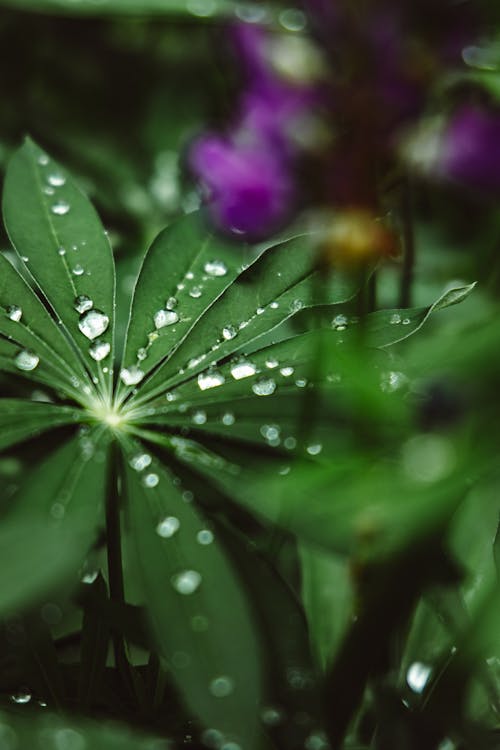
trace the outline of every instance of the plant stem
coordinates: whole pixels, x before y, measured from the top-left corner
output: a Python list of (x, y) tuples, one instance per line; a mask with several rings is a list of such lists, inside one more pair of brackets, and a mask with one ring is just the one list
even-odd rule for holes
[(403, 308), (411, 307), (412, 301), (412, 285), (414, 273), (415, 253), (414, 220), (412, 194), (411, 185), (409, 179), (406, 179), (403, 186), (401, 205), (402, 228), (403, 242), (403, 263), (401, 277), (399, 306)]

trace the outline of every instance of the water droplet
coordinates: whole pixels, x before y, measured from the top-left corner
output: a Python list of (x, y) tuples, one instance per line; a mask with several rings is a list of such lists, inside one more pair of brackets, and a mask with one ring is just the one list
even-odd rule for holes
[(129, 464), (131, 468), (138, 472), (142, 471), (146, 468), (151, 465), (152, 461), (152, 456), (146, 453), (141, 453), (136, 455), (130, 459)]
[(199, 286), (194, 286), (189, 292), (189, 296), (196, 299), (200, 298), (202, 294), (202, 288)]
[(205, 390), (223, 385), (225, 381), (224, 376), (219, 371), (215, 370), (208, 370), (207, 372), (199, 374), (197, 380), (200, 390)]
[(325, 735), (321, 733), (311, 733), (306, 739), (304, 745), (305, 750), (329, 750), (330, 746), (327, 741)]
[(66, 249), (64, 247), (60, 247), (58, 250), (58, 254), (61, 256), (67, 255), (66, 254)]
[(165, 305), (166, 309), (170, 311), (175, 309), (178, 303), (178, 301), (176, 297), (172, 296), (170, 296), (167, 300)]
[(100, 361), (104, 359), (110, 352), (111, 347), (110, 343), (99, 340), (95, 340), (90, 346), (89, 349), (89, 353), (92, 358), (96, 361)]
[(212, 532), (208, 529), (204, 529), (199, 531), (196, 538), (199, 544), (204, 546), (209, 545), (213, 542), (214, 536)]
[(279, 371), (282, 376), (286, 377), (290, 377), (294, 372), (294, 368), (290, 366), (285, 366), (287, 367), (281, 367)]
[(258, 307), (256, 310), (256, 314), (258, 315), (262, 315), (265, 311), (265, 308), (263, 307)]
[(292, 436), (288, 436), (283, 442), (284, 446), (287, 450), (292, 450), (296, 448), (297, 442), (296, 438)]
[(47, 179), (48, 183), (53, 187), (59, 187), (63, 186), (66, 182), (66, 178), (62, 174), (56, 173), (48, 175)]
[(201, 425), (205, 424), (207, 420), (207, 416), (205, 411), (200, 410), (198, 411), (197, 411), (193, 414), (192, 419), (193, 423), (197, 425)]
[(429, 666), (420, 662), (414, 662), (409, 668), (406, 677), (407, 683), (411, 690), (416, 693), (420, 693), (424, 690), (433, 669)]
[(179, 530), (180, 526), (179, 520), (176, 517), (170, 516), (161, 520), (157, 526), (156, 530), (159, 536), (163, 538), (170, 538)]
[(98, 310), (91, 309), (82, 315), (78, 323), (78, 327), (82, 334), (86, 336), (88, 339), (93, 340), (102, 335), (107, 329), (109, 325), (109, 317), (102, 312)]
[(29, 261), (29, 257), (24, 255), (22, 257), (21, 255), (21, 259), (24, 263), (28, 263)]
[(278, 309), (279, 307), (279, 303), (276, 301), (272, 301), (274, 302), (271, 302), (269, 306), (270, 306), (271, 309)]
[(30, 702), (32, 698), (31, 692), (26, 688), (21, 688), (10, 696), (13, 703), (20, 704), (26, 704)]
[(84, 574), (81, 579), (82, 583), (87, 584), (85, 585), (90, 585), (95, 582), (99, 574), (99, 570), (93, 570), (95, 571), (91, 571)]
[(120, 378), (126, 386), (131, 386), (139, 384), (145, 376), (145, 372), (135, 365), (133, 365), (128, 368), (122, 369), (120, 373)]
[(164, 327), (172, 325), (178, 322), (179, 316), (177, 312), (168, 310), (160, 310), (154, 314), (154, 323), (156, 328), (160, 329)]
[(408, 378), (404, 373), (396, 371), (391, 371), (382, 373), (380, 381), (380, 389), (384, 392), (389, 393), (394, 392), (400, 389), (408, 382)]
[(298, 379), (295, 381), (295, 385), (300, 388), (305, 388), (307, 385), (307, 379), (303, 378), (302, 379)]
[(22, 308), (16, 305), (11, 305), (6, 308), (6, 312), (9, 319), (15, 322), (20, 322), (22, 315)]
[(222, 335), (225, 340), (230, 340), (236, 337), (237, 333), (237, 331), (233, 326), (229, 325), (225, 327), (224, 327), (222, 331)]
[(228, 412), (222, 415), (222, 423), (227, 426), (232, 426), (235, 422), (235, 418), (234, 414)]
[(276, 384), (274, 380), (270, 378), (264, 378), (252, 384), (252, 390), (256, 395), (260, 396), (264, 396), (271, 395), (275, 392), (276, 388)]
[(165, 397), (168, 402), (171, 402), (175, 401), (178, 397), (176, 393), (174, 392), (167, 392), (165, 395)]
[(77, 312), (81, 314), (85, 313), (93, 308), (93, 303), (92, 299), (85, 295), (78, 295), (74, 301), (74, 307)]
[(77, 264), (73, 267), (72, 271), (73, 275), (78, 276), (82, 276), (85, 272), (84, 268), (79, 264)]
[(222, 733), (215, 729), (211, 728), (204, 731), (201, 736), (202, 743), (208, 748), (212, 750), (219, 750), (224, 741), (224, 737)]
[(244, 359), (240, 359), (231, 365), (230, 372), (232, 376), (235, 380), (239, 380), (245, 378), (255, 375), (257, 371), (256, 365)]
[(142, 347), (137, 350), (137, 359), (140, 361), (144, 361), (147, 357), (147, 349), (143, 347)]
[(261, 435), (270, 443), (274, 445), (279, 444), (280, 440), (280, 427), (277, 425), (271, 425), (265, 424), (261, 426), (260, 431)]
[(302, 10), (295, 8), (286, 8), (279, 13), (279, 21), (282, 27), (288, 31), (295, 32), (302, 31), (306, 26), (306, 15)]
[(306, 450), (308, 454), (314, 456), (319, 454), (322, 450), (322, 445), (321, 443), (317, 443), (315, 444), (311, 444), (307, 446)]
[(48, 165), (49, 163), (49, 158), (46, 154), (42, 153), (41, 153), (38, 158), (37, 160), (39, 165), (44, 166)]
[(342, 331), (345, 330), (348, 324), (348, 318), (342, 314), (337, 314), (333, 319), (331, 324), (334, 329), (338, 331)]
[(261, 712), (261, 716), (262, 722), (268, 726), (275, 726), (281, 723), (283, 719), (283, 714), (279, 709), (272, 707), (264, 707)]
[(391, 315), (389, 319), (389, 323), (392, 325), (396, 325), (401, 323), (401, 317), (402, 316), (397, 313), (395, 313)]
[(184, 490), (182, 494), (182, 498), (184, 502), (188, 503), (192, 502), (194, 498), (194, 494), (192, 491), (188, 490)]
[(402, 325), (409, 325), (411, 322), (410, 318), (406, 318), (402, 320)]
[(21, 350), (16, 356), (14, 361), (17, 368), (23, 371), (32, 371), (38, 366), (39, 362), (39, 357), (31, 351), (27, 350)]
[(303, 301), (299, 299), (294, 299), (291, 303), (289, 308), (291, 313), (295, 313), (302, 309), (304, 305)]
[(221, 277), (227, 275), (227, 267), (223, 261), (217, 260), (211, 260), (213, 261), (206, 262), (204, 266), (204, 272), (208, 275), (214, 277)]
[(234, 688), (234, 684), (233, 680), (229, 676), (222, 675), (215, 678), (210, 682), (209, 689), (212, 694), (213, 695), (218, 698), (227, 697), (233, 692)]
[(159, 483), (159, 477), (157, 474), (153, 473), (149, 473), (143, 477), (142, 483), (144, 487), (148, 488), (152, 488), (156, 487)]
[(276, 358), (272, 357), (269, 357), (265, 362), (266, 367), (270, 369), (274, 369), (278, 367), (279, 366), (279, 362)]
[(66, 215), (70, 210), (70, 205), (65, 201), (59, 201), (51, 206), (51, 210), (53, 214), (60, 216)]
[(172, 578), (172, 584), (177, 592), (183, 595), (189, 595), (195, 592), (199, 587), (202, 580), (201, 576), (197, 571), (191, 570), (185, 570), (178, 574)]

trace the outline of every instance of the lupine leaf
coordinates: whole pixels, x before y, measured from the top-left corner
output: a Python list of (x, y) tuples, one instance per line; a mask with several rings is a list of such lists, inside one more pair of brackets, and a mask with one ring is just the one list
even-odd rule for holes
[[(113, 361), (114, 267), (110, 245), (95, 210), (64, 169), (49, 157), (31, 141), (27, 140), (22, 148), (15, 153), (8, 166), (3, 195), (3, 211), (6, 228), (10, 238), (23, 263), (42, 291), (67, 333), (74, 341), (86, 368), (101, 385), (103, 391), (109, 391), (112, 380), (112, 367), (105, 364)], [(99, 342), (109, 346), (109, 353), (98, 361), (88, 353)], [(89, 301), (76, 303), (78, 296)], [(75, 308), (83, 310), (87, 305), (89, 309), (82, 313)]]
[(25, 440), (30, 439), (56, 427), (78, 423), (81, 419), (82, 412), (74, 408), (47, 403), (16, 399), (0, 399), (0, 451)]
[(186, 502), (173, 477), (155, 461), (138, 471), (145, 461), (140, 446), (127, 442), (125, 449), (128, 507), (146, 599), (145, 604), (162, 654), (189, 708), (205, 725), (250, 747), (255, 746), (260, 690), (260, 656), (248, 607), (239, 582), (207, 521), (198, 509)]

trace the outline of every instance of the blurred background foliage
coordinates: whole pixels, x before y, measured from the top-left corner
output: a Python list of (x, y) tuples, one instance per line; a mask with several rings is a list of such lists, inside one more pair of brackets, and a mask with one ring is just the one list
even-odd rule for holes
[[(497, 202), (440, 186), (432, 187), (417, 179), (411, 188), (417, 251), (411, 304), (426, 307), (446, 289), (478, 281), (477, 288), (463, 304), (433, 316), (421, 333), (382, 352), (383, 365), (353, 348), (343, 362), (340, 421), (332, 427), (336, 456), (322, 455), (316, 464), (297, 465), (291, 476), (259, 476), (252, 492), (295, 509), (294, 533), (303, 525), (303, 538), (264, 524), (228, 498), (238, 496), (238, 488), (229, 486), (221, 528), (242, 529), (258, 551), (262, 586), (255, 585), (247, 551), (236, 550), (230, 533), (227, 543), (271, 640), (283, 638), (297, 662), (296, 674), (288, 675), (289, 693), (278, 695), (279, 709), (269, 707), (265, 721), (276, 747), (288, 750), (306, 709), (327, 725), (330, 741), (346, 733), (345, 748), (476, 750), (500, 748), (500, 630), (498, 524), (498, 448), (500, 353), (498, 325), (500, 214)], [(121, 329), (143, 247), (173, 218), (196, 209), (200, 200), (183, 167), (187, 143), (207, 122), (221, 120), (229, 113), (237, 75), (223, 51), (222, 20), (229, 15), (247, 19), (261, 12), (260, 7), (212, 0), (6, 0), (0, 3), (0, 45), (4, 62), (0, 71), (0, 168), (28, 132), (70, 170), (93, 200), (110, 234), (117, 262)], [(0, 748), (38, 747), (29, 735), (48, 686), (47, 664), (63, 668), (74, 699), (58, 696), (66, 710), (76, 710), (76, 659), (79, 627), (94, 649), (99, 648), (95, 611), (105, 612), (106, 628), (119, 619), (129, 639), (141, 682), (144, 705), (131, 712), (129, 694), (106, 665), (99, 694), (82, 713), (127, 720), (145, 730), (175, 736), (177, 745), (197, 746), (196, 734), (171, 693), (156, 703), (161, 672), (146, 656), (139, 602), (114, 611), (97, 579), (76, 597), (63, 590), (52, 608), (16, 617), (4, 624), (0, 641), (2, 703), (10, 715), (0, 717)], [(96, 736), (97, 727), (69, 728), (49, 724), (40, 747), (69, 750), (91, 747), (164, 747), (147, 740)], [(7, 501), (15, 491), (23, 463), (40, 463), (47, 448), (27, 443), (15, 454), (0, 458), (0, 486)], [(400, 262), (391, 259), (377, 271), (377, 307), (398, 308)], [(478, 82), (496, 102), (500, 97), (500, 66), (466, 72)], [(287, 325), (293, 330), (330, 323), (331, 311), (324, 310), (323, 322), (306, 313)], [(281, 601), (272, 577), (283, 577), (295, 595)], [(309, 735), (305, 750), (326, 749), (327, 740), (319, 733)], [(317, 505), (331, 510), (328, 527), (310, 511)], [(134, 569), (125, 556), (125, 572), (133, 602)], [(300, 609), (292, 611), (297, 594), (309, 620), (307, 635)], [(31, 723), (20, 725), (11, 708), (22, 716), (28, 711)], [(322, 697), (318, 697), (318, 673), (326, 675)], [(278, 21), (285, 5), (270, 10)], [(207, 496), (207, 504), (220, 505), (220, 498)], [(325, 354), (338, 366), (335, 350)], [(32, 695), (19, 689), (30, 683)], [(341, 494), (341, 505), (330, 503)]]

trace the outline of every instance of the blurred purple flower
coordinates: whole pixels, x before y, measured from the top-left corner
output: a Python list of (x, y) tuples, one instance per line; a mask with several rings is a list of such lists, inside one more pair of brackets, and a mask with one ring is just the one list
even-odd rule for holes
[(231, 140), (208, 134), (193, 143), (190, 154), (190, 165), (194, 173), (198, 175), (202, 182), (213, 221), (223, 231), (244, 236), (245, 239), (254, 241), (273, 232), (288, 219), (295, 202), (295, 189), (294, 182), (287, 164), (277, 156), (273, 150), (259, 148), (256, 144), (240, 145)]
[(500, 114), (475, 105), (465, 105), (452, 116), (446, 126), (441, 138), (441, 147), (437, 165), (437, 173), (441, 176), (474, 189), (500, 191)]

